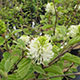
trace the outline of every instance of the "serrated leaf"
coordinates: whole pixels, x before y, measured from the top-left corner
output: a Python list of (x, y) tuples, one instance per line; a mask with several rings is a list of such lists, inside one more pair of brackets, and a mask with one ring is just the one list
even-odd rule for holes
[(59, 66), (53, 65), (45, 69), (45, 71), (58, 74), (63, 74), (63, 71), (62, 70)]
[[(16, 69), (17, 75), (17, 77), (20, 77), (20, 79), (24, 79), (27, 75), (28, 77), (28, 73), (30, 69), (32, 66), (31, 61), (27, 59), (23, 59), (21, 62), (20, 64), (19, 62), (18, 69), (17, 71)], [(21, 63), (22, 63), (22, 64), (21, 65)]]
[(39, 66), (36, 65), (32, 67), (35, 69), (33, 70), (39, 73), (44, 74), (45, 73), (43, 69)]
[(30, 69), (27, 75), (24, 79), (25, 80), (31, 79), (35, 77), (34, 72), (34, 70)]
[(7, 73), (2, 70), (0, 70), (0, 75), (6, 78), (7, 78), (8, 74), (7, 76)]
[(49, 24), (45, 24), (42, 28), (43, 30), (48, 29), (53, 27), (53, 25)]
[(19, 80), (20, 80), (17, 76), (17, 74), (12, 74), (8, 76), (8, 80), (16, 80), (14, 79)]
[(80, 64), (80, 58), (77, 56), (73, 55), (69, 53), (67, 53), (61, 58), (68, 61), (73, 62), (77, 64)]
[(3, 57), (6, 61), (10, 56), (10, 53), (6, 52), (4, 52)]
[(69, 41), (69, 45), (72, 45), (77, 43), (80, 42), (80, 36), (77, 36), (73, 38)]
[[(59, 77), (50, 79), (48, 80), (62, 80), (62, 77)], [(48, 73), (49, 77), (55, 76), (60, 74), (58, 74)]]
[(13, 34), (23, 31), (20, 29), (16, 29), (18, 30), (15, 30), (11, 33)]
[(8, 72), (9, 72), (12, 66), (11, 63), (12, 62), (8, 59), (9, 60), (6, 60), (4, 67), (5, 65), (5, 71)]
[(3, 45), (5, 41), (3, 37), (0, 37), (0, 45)]
[(14, 56), (10, 57), (10, 58), (6, 60), (4, 67), (5, 67), (5, 71), (8, 72), (10, 71), (19, 58), (18, 56)]
[(54, 52), (58, 54), (59, 50), (59, 47), (55, 45), (54, 45), (52, 49), (53, 51)]

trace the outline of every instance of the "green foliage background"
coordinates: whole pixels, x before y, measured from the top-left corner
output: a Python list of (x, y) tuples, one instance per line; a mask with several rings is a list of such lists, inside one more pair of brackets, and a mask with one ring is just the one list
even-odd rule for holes
[[(79, 64), (80, 66), (80, 58), (76, 56), (69, 53), (72, 46), (80, 42), (80, 34), (79, 34), (75, 37), (74, 38), (66, 37), (67, 29), (71, 25), (78, 25), (80, 22), (80, 10), (77, 10), (77, 6), (74, 10), (75, 5), (80, 5), (80, 0), (54, 0), (54, 1), (56, 8), (56, 13), (54, 14), (50, 14), (46, 13), (45, 9), (46, 5), (48, 2), (52, 2), (53, 4), (53, 0), (0, 0), (0, 49), (3, 53), (3, 58), (0, 63), (0, 79), (3, 80), (31, 80), (35, 79), (36, 80), (40, 79), (53, 80), (62, 80), (62, 77), (55, 78), (49, 79), (49, 77), (58, 75), (62, 75), (67, 73), (71, 73), (76, 70), (76, 68)], [(68, 50), (64, 56), (60, 58), (60, 59), (57, 63), (53, 64), (47, 68), (43, 69), (42, 65), (33, 64), (32, 60), (26, 58), (27, 51), (25, 49), (26, 46), (23, 41), (19, 41), (17, 40), (22, 34), (28, 35), (32, 38), (38, 36), (41, 32), (44, 34), (52, 35), (51, 36), (51, 42), (53, 46), (53, 50), (55, 54), (53, 58), (54, 59), (61, 53), (65, 51), (66, 50)], [(67, 67), (68, 67), (73, 63), (74, 63), (74, 67), (72, 67), (69, 71), (64, 73), (63, 70)], [(63, 49), (59, 48), (61, 47), (61, 41), (63, 41), (63, 43), (67, 42), (67, 46), (63, 46), (65, 47)], [(56, 28), (59, 32), (60, 36), (57, 34), (55, 34), (55, 30)], [(32, 22), (35, 22), (35, 26), (34, 28), (30, 27), (32, 26)], [(67, 61), (67, 64), (65, 65), (64, 66), (64, 61)], [(14, 25), (17, 29), (15, 31), (14, 29)], [(76, 77), (74, 76), (69, 76), (72, 77)], [(17, 34), (17, 35), (14, 34), (18, 33)]]

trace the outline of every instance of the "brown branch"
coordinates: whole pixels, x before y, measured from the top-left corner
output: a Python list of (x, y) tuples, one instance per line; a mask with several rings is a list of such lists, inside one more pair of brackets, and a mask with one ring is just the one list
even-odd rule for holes
[(48, 66), (44, 66), (43, 68), (46, 68), (52, 65), (56, 62), (59, 61), (60, 58), (67, 52), (68, 52), (77, 46), (80, 45), (80, 44), (76, 44), (76, 45), (70, 47), (62, 52), (63, 51), (60, 52), (58, 56), (49, 63)]
[(67, 69), (63, 71), (65, 73), (69, 71), (72, 66), (73, 68), (74, 63), (72, 63)]
[(20, 60), (15, 64), (14, 65), (13, 69), (11, 71), (13, 74), (14, 72), (17, 68), (17, 66), (22, 60), (25, 56), (24, 55), (24, 51), (22, 51), (22, 56)]
[(39, 80), (46, 80), (59, 77), (64, 77), (69, 76), (80, 75), (80, 72), (76, 72), (78, 73), (72, 73), (60, 75), (53, 76), (48, 78), (40, 79), (36, 79)]

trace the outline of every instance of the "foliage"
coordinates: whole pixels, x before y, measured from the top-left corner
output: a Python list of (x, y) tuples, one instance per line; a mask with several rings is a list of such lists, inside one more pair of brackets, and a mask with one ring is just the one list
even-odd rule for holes
[(1, 0), (0, 3), (0, 47), (0, 51), (4, 52), (3, 53), (3, 57), (0, 62), (0, 79), (3, 80), (42, 80), (62, 80), (65, 75), (68, 79), (68, 77), (74, 77), (73, 71), (74, 72), (75, 71), (77, 66), (80, 65), (80, 57), (77, 56), (70, 53), (70, 51), (80, 44), (80, 23), (79, 25), (80, 17), (80, 8), (79, 10), (80, 3), (79, 5), (80, 1), (78, 0)]

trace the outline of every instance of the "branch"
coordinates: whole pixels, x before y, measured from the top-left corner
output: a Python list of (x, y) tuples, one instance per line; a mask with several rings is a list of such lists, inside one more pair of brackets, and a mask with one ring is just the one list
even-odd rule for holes
[(59, 77), (64, 77), (69, 76), (80, 75), (80, 72), (76, 72), (78, 73), (72, 73), (60, 75), (49, 77), (50, 78), (38, 79), (39, 80), (46, 80)]
[[(55, 23), (55, 27), (56, 29), (57, 20), (57, 16), (58, 18), (56, 8), (54, 0), (53, 1), (55, 12), (56, 18)], [(55, 29), (53, 30), (55, 31)], [(56, 32), (54, 32), (54, 33), (55, 33)]]
[(66, 50), (62, 52), (60, 52), (58, 56), (49, 63), (48, 66), (44, 66), (43, 68), (47, 68), (52, 65), (56, 62), (67, 52), (68, 52), (77, 46), (80, 45), (80, 44), (76, 44), (76, 45), (70, 47)]
[(69, 71), (69, 69), (73, 67), (74, 63), (72, 63), (67, 69), (63, 71), (65, 73)]
[(22, 56), (20, 60), (15, 64), (14, 65), (13, 69), (11, 70), (12, 74), (17, 68), (17, 66), (22, 60), (25, 56), (24, 55), (24, 51), (22, 51)]

